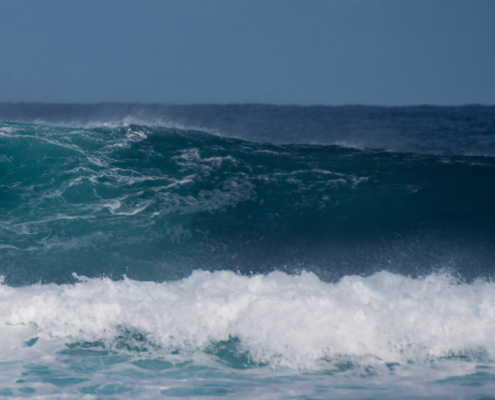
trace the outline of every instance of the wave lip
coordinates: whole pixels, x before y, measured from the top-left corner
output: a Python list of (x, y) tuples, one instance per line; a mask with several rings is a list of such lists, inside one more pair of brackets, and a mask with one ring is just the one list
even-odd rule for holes
[(4, 285), (0, 287), (0, 324), (32, 324), (41, 339), (55, 338), (76, 341), (116, 340), (123, 328), (141, 333), (151, 342), (161, 347), (188, 352), (205, 351), (214, 343), (235, 339), (254, 362), (297, 369), (315, 368), (321, 360), (346, 359), (356, 363), (392, 363), (425, 362), (444, 357), (467, 357), (493, 359), (495, 352), (495, 284), (479, 280), (469, 284), (456, 282), (448, 275), (436, 274), (420, 279), (414, 279), (382, 271), (370, 277), (347, 276), (337, 283), (323, 283), (314, 274), (304, 272), (296, 277), (279, 272), (248, 277), (225, 271), (217, 272), (194, 271), (191, 276), (180, 281), (159, 283), (122, 280), (80, 278), (80, 282), (72, 285), (37, 285), (15, 288)]
[(154, 128), (193, 129), (216, 134), (220, 136), (240, 138), (248, 141), (281, 144), (341, 145), (345, 147), (380, 149), (394, 152), (445, 155), (495, 156), (495, 106), (470, 105), (454, 107), (411, 106), (405, 107), (347, 106), (314, 106), (306, 107), (251, 104), (239, 105), (193, 105), (91, 104), (18, 104), (0, 103), (0, 120), (46, 123), (85, 128), (110, 128), (123, 127), (133, 124)]

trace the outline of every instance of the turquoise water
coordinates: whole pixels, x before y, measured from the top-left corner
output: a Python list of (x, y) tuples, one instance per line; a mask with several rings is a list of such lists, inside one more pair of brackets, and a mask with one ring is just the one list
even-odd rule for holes
[(73, 106), (2, 104), (0, 108), (0, 262), (0, 396), (46, 398), (281, 398), (312, 399), (337, 398), (492, 398), (494, 391), (495, 285), (492, 281), (495, 252), (495, 115), (494, 107), (423, 108), (224, 106), (141, 106), (119, 105)]

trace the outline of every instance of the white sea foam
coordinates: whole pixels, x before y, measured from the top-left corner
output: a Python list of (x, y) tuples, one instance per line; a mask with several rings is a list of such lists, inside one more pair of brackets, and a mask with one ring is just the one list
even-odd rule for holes
[[(423, 279), (414, 279), (382, 271), (370, 277), (347, 276), (337, 283), (325, 283), (309, 272), (293, 277), (277, 271), (266, 276), (245, 277), (231, 272), (214, 272), (195, 271), (190, 277), (180, 281), (163, 283), (139, 282), (128, 279), (116, 282), (109, 279), (84, 279), (73, 285), (38, 285), (16, 288), (0, 285), (0, 326), (21, 324), (34, 327), (30, 335), (42, 338), (60, 338), (71, 341), (107, 339), (111, 341), (124, 328), (146, 334), (149, 340), (165, 348), (177, 348), (191, 352), (203, 350), (213, 343), (235, 337), (239, 339), (243, 350), (248, 351), (254, 361), (268, 362), (272, 367), (313, 368), (323, 359), (350, 358), (354, 362), (389, 363), (424, 362), (435, 358), (466, 354), (491, 359), (495, 356), (495, 284), (487, 282), (456, 283), (447, 275), (430, 275)], [(6, 337), (0, 353), (10, 352), (15, 338)]]

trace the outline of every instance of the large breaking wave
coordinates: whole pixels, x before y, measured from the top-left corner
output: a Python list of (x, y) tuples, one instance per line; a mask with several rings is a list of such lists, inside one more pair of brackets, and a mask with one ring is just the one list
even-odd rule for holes
[(493, 282), (495, 253), (495, 120), (493, 107), (412, 108), (227, 106), (29, 105), (0, 105), (0, 256), (0, 336), (0, 395), (82, 397), (228, 396), (238, 398), (335, 398), (481, 397), (493, 392), (495, 287)]
[(442, 268), (448, 268), (466, 278), (491, 277), (494, 256), (495, 220), (495, 160), (491, 157), (444, 156), (352, 149), (335, 146), (263, 144), (218, 136), (199, 131), (134, 125), (102, 126), (90, 128), (59, 126), (35, 123), (3, 123), (0, 129), (1, 163), (0, 272), (9, 283), (18, 285), (39, 282), (73, 283), (72, 272), (91, 277), (106, 275), (118, 280), (125, 274), (133, 279), (159, 281), (182, 278), (197, 269), (238, 271), (247, 274), (281, 270), (287, 272), (312, 271), (329, 282), (350, 274), (369, 274), (383, 269), (412, 276), (428, 274)]

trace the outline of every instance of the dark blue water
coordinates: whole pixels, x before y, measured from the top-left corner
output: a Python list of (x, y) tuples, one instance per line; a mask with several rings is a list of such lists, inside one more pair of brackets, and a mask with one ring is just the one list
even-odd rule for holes
[[(2, 350), (3, 366), (18, 364), (18, 372), (5, 375), (5, 393), (53, 395), (52, 386), (69, 396), (136, 395), (252, 397), (260, 384), (273, 397), (285, 398), (280, 385), (286, 380), (297, 398), (334, 396), (402, 397), (407, 384), (431, 385), (431, 394), (449, 397), (461, 387), (481, 387), (463, 392), (465, 396), (488, 394), (493, 387), (495, 291), (491, 282), (495, 274), (495, 107), (282, 107), (265, 105), (191, 106), (0, 104), (0, 274), (4, 277), (0, 307), (4, 337), (13, 343)], [(191, 385), (179, 386), (178, 377), (191, 378)], [(112, 386), (104, 383), (108, 374), (118, 377)], [(213, 383), (211, 388), (202, 386), (200, 378)], [(42, 378), (46, 370), (54, 371), (50, 378)], [(345, 391), (337, 382), (348, 379)], [(435, 380), (427, 380), (434, 368)], [(323, 389), (314, 391), (315, 382)]]

